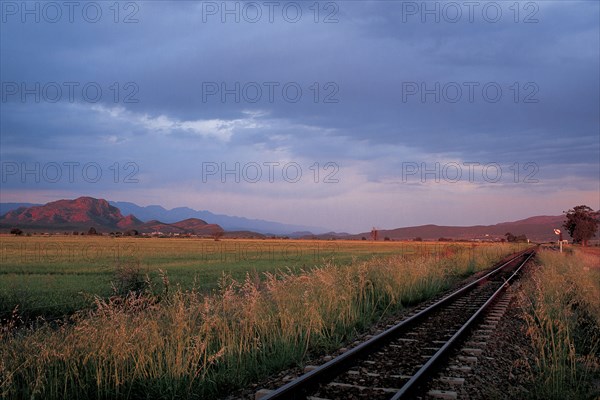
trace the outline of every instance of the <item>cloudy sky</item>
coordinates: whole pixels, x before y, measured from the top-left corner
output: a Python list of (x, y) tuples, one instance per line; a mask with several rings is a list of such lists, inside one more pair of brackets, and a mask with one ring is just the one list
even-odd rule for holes
[(557, 215), (578, 203), (600, 209), (600, 30), (600, 2), (591, 1), (412, 2), (411, 1), (341, 1), (204, 2), (192, 1), (2, 2), (1, 36), (1, 202), (43, 202), (86, 195), (143, 205), (184, 206), (220, 213), (354, 232), (432, 223), (455, 225), (488, 224), (538, 215)]

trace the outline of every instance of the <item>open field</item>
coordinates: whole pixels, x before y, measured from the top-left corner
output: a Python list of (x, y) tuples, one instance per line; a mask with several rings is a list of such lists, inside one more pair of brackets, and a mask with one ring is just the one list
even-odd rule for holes
[(161, 282), (159, 269), (166, 272), (172, 285), (179, 285), (186, 290), (193, 286), (203, 291), (209, 291), (216, 288), (223, 274), (242, 281), (248, 273), (262, 277), (264, 272), (286, 271), (293, 273), (313, 268), (326, 262), (337, 265), (347, 265), (354, 261), (364, 261), (375, 257), (395, 255), (406, 257), (432, 256), (441, 257), (457, 251), (472, 251), (474, 244), (463, 244), (420, 242), (322, 241), (278, 240), (221, 240), (93, 237), (77, 236), (23, 237), (1, 236), (0, 241), (0, 313), (5, 314), (12, 311), (18, 303), (21, 312), (37, 315), (59, 315), (72, 312), (89, 304), (93, 295), (107, 297), (113, 294), (112, 284), (121, 282), (124, 268), (126, 274), (137, 274), (126, 278), (144, 280), (146, 273), (154, 282)]
[[(262, 281), (250, 274), (240, 281), (230, 278), (222, 279), (216, 290), (207, 294), (204, 289), (163, 288), (157, 291), (148, 288), (140, 294), (106, 300), (97, 299), (94, 309), (77, 314), (65, 325), (39, 325), (35, 328), (18, 327), (8, 322), (1, 331), (0, 394), (10, 398), (215, 398), (282, 368), (301, 363), (310, 353), (330, 350), (337, 347), (381, 317), (434, 296), (462, 278), (489, 266), (516, 249), (510, 245), (477, 245), (455, 244), (438, 248), (437, 253), (424, 256), (400, 254), (401, 243), (376, 244), (375, 248), (387, 256), (374, 257), (368, 243), (340, 243), (343, 263), (326, 261), (309, 269), (263, 274)], [(418, 244), (431, 251), (435, 244)], [(306, 242), (303, 246), (310, 248), (318, 243)], [(368, 259), (351, 261), (353, 256)], [(166, 257), (156, 250), (156, 258)]]

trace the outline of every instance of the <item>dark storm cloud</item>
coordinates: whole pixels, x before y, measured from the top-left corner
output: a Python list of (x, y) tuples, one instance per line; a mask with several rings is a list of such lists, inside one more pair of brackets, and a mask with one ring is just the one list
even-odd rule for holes
[[(203, 17), (201, 3), (185, 2), (181, 3), (141, 2), (136, 24), (115, 24), (110, 21), (95, 25), (80, 21), (73, 24), (6, 24), (3, 30), (3, 50), (10, 57), (2, 57), (2, 81), (56, 81), (99, 82), (107, 94), (102, 101), (110, 103), (109, 86), (114, 82), (134, 82), (139, 89), (139, 104), (124, 104), (129, 109), (155, 115), (164, 114), (183, 119), (214, 118), (236, 118), (244, 108), (269, 109), (274, 117), (304, 122), (311, 120), (324, 127), (337, 128), (345, 135), (376, 142), (401, 143), (437, 151), (468, 151), (488, 147), (498, 136), (514, 140), (528, 131), (541, 131), (546, 138), (561, 137), (568, 128), (578, 138), (594, 136), (598, 121), (598, 52), (592, 49), (598, 42), (597, 5), (579, 1), (576, 6), (540, 2), (535, 24), (515, 23), (506, 5), (502, 7), (505, 16), (497, 23), (488, 23), (475, 11), (473, 24), (464, 15), (458, 23), (436, 22), (431, 17), (423, 24), (419, 15), (407, 15), (406, 2), (339, 2), (339, 24), (313, 24), (309, 17), (293, 25), (280, 19), (274, 23), (220, 23), (218, 16)], [(242, 86), (255, 81), (262, 90), (261, 101), (254, 103), (228, 95), (221, 101), (221, 84), (231, 90), (237, 81)], [(435, 95), (427, 95), (423, 103), (420, 92), (403, 98), (408, 84), (430, 89), (440, 84), (441, 101), (436, 103)], [(282, 86), (292, 81), (304, 91), (298, 104), (286, 100), (281, 92)], [(502, 93), (499, 103), (488, 102), (481, 90), (489, 83), (500, 86)], [(454, 81), (463, 92), (460, 102), (452, 103), (444, 91)], [(337, 104), (314, 103), (314, 81), (320, 89), (320, 101), (330, 93)], [(267, 82), (276, 82), (274, 101), (268, 99)], [(206, 96), (207, 85), (218, 84), (219, 93)], [(474, 100), (469, 102), (466, 82), (473, 82)], [(538, 104), (522, 103), (528, 95)], [(335, 83), (326, 90), (326, 83)]]

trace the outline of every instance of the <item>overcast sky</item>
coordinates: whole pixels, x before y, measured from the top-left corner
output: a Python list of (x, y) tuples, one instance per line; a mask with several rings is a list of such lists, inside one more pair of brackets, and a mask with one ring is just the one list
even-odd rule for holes
[(142, 205), (185, 206), (220, 213), (354, 232), (432, 223), (451, 225), (489, 224), (536, 215), (554, 215), (581, 203), (600, 209), (600, 3), (596, 1), (479, 2), (333, 1), (212, 2), (160, 1), (36, 2), (2, 1), (1, 42), (1, 202), (43, 202), (86, 195)]

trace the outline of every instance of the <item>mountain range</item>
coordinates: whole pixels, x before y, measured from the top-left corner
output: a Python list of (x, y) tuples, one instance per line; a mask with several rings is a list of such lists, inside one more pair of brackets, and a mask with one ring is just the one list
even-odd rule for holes
[[(281, 223), (277, 222), (211, 213), (212, 212), (195, 210), (187, 207), (177, 207), (170, 210), (158, 205), (142, 206), (129, 202), (107, 201), (110, 205), (118, 208), (123, 215), (134, 215), (140, 220), (148, 224), (157, 226), (156, 222), (167, 224), (172, 224), (189, 219), (196, 219), (206, 221), (218, 225), (228, 232), (237, 232), (241, 237), (248, 236), (261, 236), (255, 233), (267, 235), (286, 235), (294, 237), (315, 233), (317, 234), (327, 232), (326, 228)], [(0, 216), (22, 207), (28, 208), (44, 205), (33, 203), (16, 203), (0, 203)], [(0, 228), (10, 222), (0, 220)], [(162, 232), (174, 230), (165, 226)], [(44, 229), (41, 225), (38, 229)], [(113, 226), (111, 230), (117, 228)]]
[[(252, 237), (260, 237), (259, 233), (322, 239), (355, 239), (370, 238), (370, 231), (357, 234), (326, 232), (321, 228), (282, 224), (275, 222), (214, 214), (207, 211), (199, 211), (184, 207), (168, 210), (160, 206), (148, 206), (144, 207), (128, 202), (110, 202), (106, 200), (87, 197), (81, 197), (74, 200), (59, 200), (42, 205), (27, 203), (0, 203), (0, 230), (7, 230), (14, 227), (31, 230), (55, 231), (86, 230), (93, 226), (100, 231), (121, 231), (134, 229), (140, 232), (191, 233), (206, 235), (227, 231), (227, 236)], [(442, 238), (471, 240), (475, 239), (488, 240), (497, 240), (502, 238), (509, 232), (515, 235), (525, 235), (530, 239), (536, 241), (556, 241), (555, 228), (562, 228), (564, 215), (558, 216), (537, 216), (516, 221), (499, 223), (494, 225), (454, 226), (425, 225), (377, 231), (379, 240), (411, 240), (419, 237), (425, 240), (438, 240)], [(569, 239), (568, 235), (564, 234), (564, 238)]]
[(167, 223), (171, 223), (190, 218), (196, 218), (220, 225), (225, 231), (251, 231), (265, 234), (286, 235), (299, 236), (307, 232), (316, 233), (323, 233), (328, 231), (327, 229), (320, 227), (286, 224), (276, 222), (257, 219), (250, 219), (242, 217), (217, 214), (206, 211), (195, 210), (187, 207), (179, 207), (168, 210), (163, 207), (158, 205), (142, 206), (129, 202), (117, 202), (111, 201), (110, 204), (118, 208), (125, 214), (132, 214), (144, 221), (148, 221), (156, 219)]
[(166, 223), (156, 220), (144, 222), (132, 214), (124, 216), (120, 209), (110, 204), (107, 200), (88, 197), (81, 197), (74, 200), (60, 200), (41, 205), (20, 206), (7, 212), (0, 217), (0, 229), (9, 229), (16, 226), (21, 229), (51, 231), (86, 231), (91, 227), (100, 232), (136, 230), (143, 233), (149, 233), (153, 232), (210, 235), (224, 230), (217, 224), (210, 224), (203, 220), (196, 218), (190, 218), (172, 223)]
[[(557, 239), (554, 229), (557, 228), (565, 231), (562, 226), (565, 219), (564, 215), (557, 216), (536, 216), (511, 222), (505, 222), (492, 225), (462, 226), (440, 226), (431, 224), (419, 226), (399, 228), (390, 230), (378, 230), (378, 237), (382, 239), (387, 237), (393, 240), (409, 240), (419, 237), (425, 240), (438, 240), (441, 238), (462, 239), (469, 240), (475, 239), (486, 240), (497, 240), (503, 238), (506, 233), (511, 233), (515, 235), (525, 235), (531, 240), (540, 242), (553, 241)], [(370, 237), (370, 232), (365, 232), (354, 237)], [(566, 232), (562, 235), (564, 239), (569, 239), (570, 237)]]

